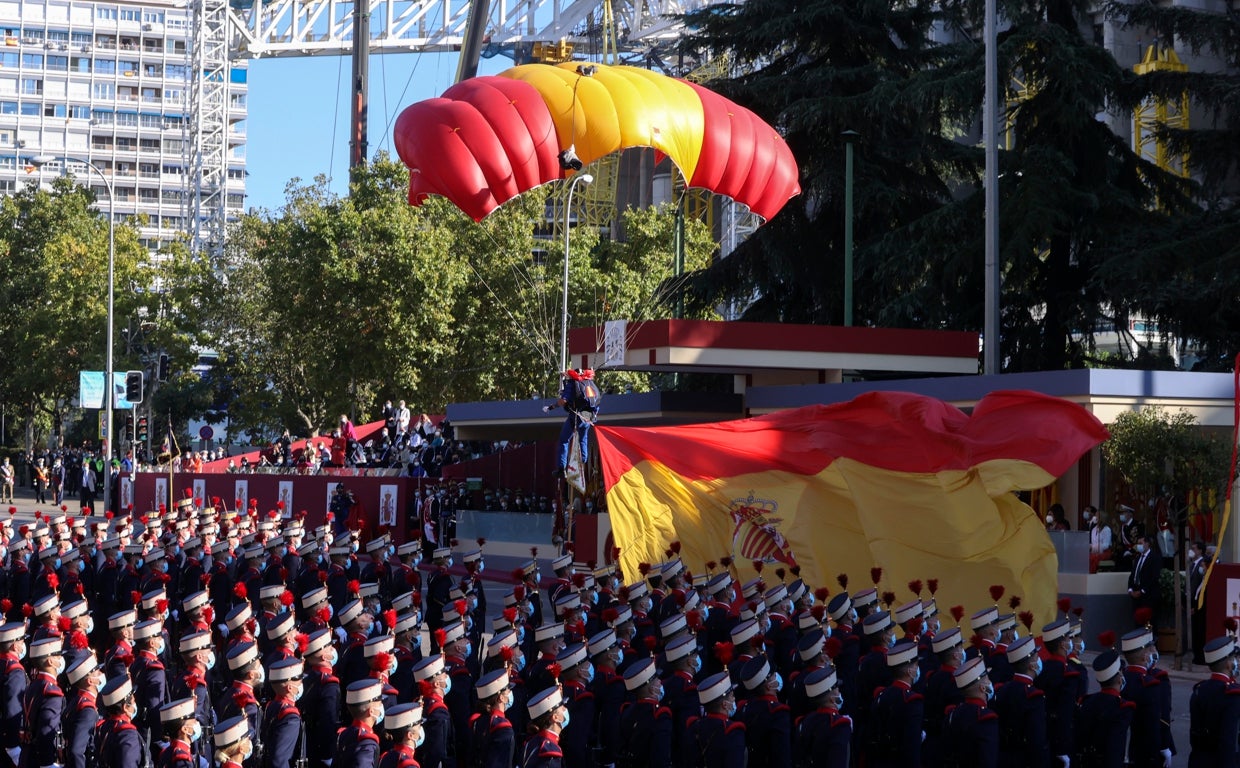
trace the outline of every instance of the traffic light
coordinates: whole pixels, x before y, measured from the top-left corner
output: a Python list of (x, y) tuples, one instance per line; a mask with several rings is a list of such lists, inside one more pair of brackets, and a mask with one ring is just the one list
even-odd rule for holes
[(163, 382), (168, 381), (170, 366), (169, 355), (161, 353), (158, 360), (158, 364), (157, 375), (158, 381)]
[(132, 433), (134, 422), (134, 418), (132, 414), (127, 414), (125, 423), (127, 432)]
[(126, 400), (131, 403), (140, 403), (143, 399), (143, 393), (144, 375), (142, 371), (127, 371), (125, 382), (125, 386)]
[(135, 438), (137, 442), (145, 442), (148, 438), (149, 433), (148, 428), (148, 419), (144, 416), (140, 416), (137, 421), (137, 429)]

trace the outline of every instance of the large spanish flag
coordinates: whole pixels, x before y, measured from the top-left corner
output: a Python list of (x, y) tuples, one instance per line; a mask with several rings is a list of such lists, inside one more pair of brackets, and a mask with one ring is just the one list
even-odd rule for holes
[(939, 579), (938, 604), (961, 604), (970, 612), (991, 604), (988, 586), (1001, 583), (1009, 595), (1020, 595), (1038, 624), (1054, 619), (1057, 590), (1057, 558), (1041, 521), (1013, 492), (1046, 487), (1109, 435), (1101, 423), (1082, 407), (1062, 399), (1025, 391), (990, 393), (969, 414), (941, 401), (908, 393), (874, 392), (839, 405), (806, 407), (733, 422), (658, 428), (596, 428), (613, 531), (627, 579), (636, 579), (640, 562), (659, 562), (671, 541), (679, 541), (686, 565), (701, 573), (706, 562), (731, 554), (745, 579), (752, 575), (751, 560), (797, 564), (808, 584), (836, 588), (837, 573), (851, 574), (851, 589), (865, 588), (872, 565), (884, 568), (880, 591), (893, 591), (900, 603), (914, 598), (905, 585), (911, 580)]

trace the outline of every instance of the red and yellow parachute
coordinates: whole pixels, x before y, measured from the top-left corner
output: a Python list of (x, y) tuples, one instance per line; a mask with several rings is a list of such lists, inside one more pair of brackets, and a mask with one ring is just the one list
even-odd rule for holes
[(783, 138), (754, 113), (697, 84), (634, 67), (595, 65), (592, 77), (579, 73), (579, 61), (555, 65), (533, 64), (514, 67), (496, 76), (476, 77), (454, 85), (441, 96), (406, 107), (395, 123), (395, 150), (410, 169), (409, 203), (416, 206), (432, 194), (444, 196), (478, 222), (515, 195), (567, 175), (558, 160), (560, 152), (572, 145), (583, 164), (628, 147), (651, 146), (674, 162), (691, 185), (729, 196), (763, 218), (772, 218), (799, 189), (797, 164)]

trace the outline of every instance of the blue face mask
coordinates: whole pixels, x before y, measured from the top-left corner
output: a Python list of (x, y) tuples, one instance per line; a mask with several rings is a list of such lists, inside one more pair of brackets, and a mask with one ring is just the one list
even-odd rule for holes
[(54, 568), (59, 570), (62, 566), (62, 558), (58, 557), (55, 560), (54, 564)]
[(526, 661), (524, 655), (517, 657), (515, 664), (515, 669), (519, 672), (523, 670), (526, 665)]
[(692, 667), (695, 674), (700, 672), (702, 668), (702, 661), (700, 656), (694, 656), (693, 661)]
[(1039, 657), (1035, 659), (1035, 662), (1031, 670), (1032, 676), (1036, 678), (1036, 677), (1040, 675), (1043, 670), (1043, 664), (1042, 659)]
[(585, 668), (586, 670), (585, 680), (587, 684), (593, 682), (595, 675), (595, 671), (594, 667), (592, 663), (587, 663)]
[(141, 569), (145, 562), (144, 558), (139, 557), (135, 564), (135, 568)]
[(415, 749), (421, 747), (425, 741), (426, 735), (424, 730), (420, 730), (418, 735), (415, 741)]
[(566, 729), (569, 725), (571, 718), (571, 712), (566, 708), (564, 708), (564, 716), (561, 725), (561, 730)]
[(160, 562), (160, 571), (166, 574), (169, 570), (169, 565), (166, 561)]

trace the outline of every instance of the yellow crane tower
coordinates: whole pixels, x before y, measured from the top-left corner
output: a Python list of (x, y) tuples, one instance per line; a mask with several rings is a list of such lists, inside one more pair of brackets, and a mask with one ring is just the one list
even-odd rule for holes
[[(1187, 130), (1190, 126), (1189, 101), (1186, 90), (1174, 99), (1161, 96), (1147, 98), (1133, 112), (1133, 150), (1142, 157), (1152, 162), (1162, 170), (1187, 178), (1189, 174), (1188, 158), (1186, 153), (1172, 151), (1164, 134), (1165, 129)], [(1155, 72), (1187, 72), (1188, 68), (1171, 47), (1163, 46), (1157, 41), (1147, 48), (1143, 60), (1134, 66), (1134, 70), (1139, 76)]]

